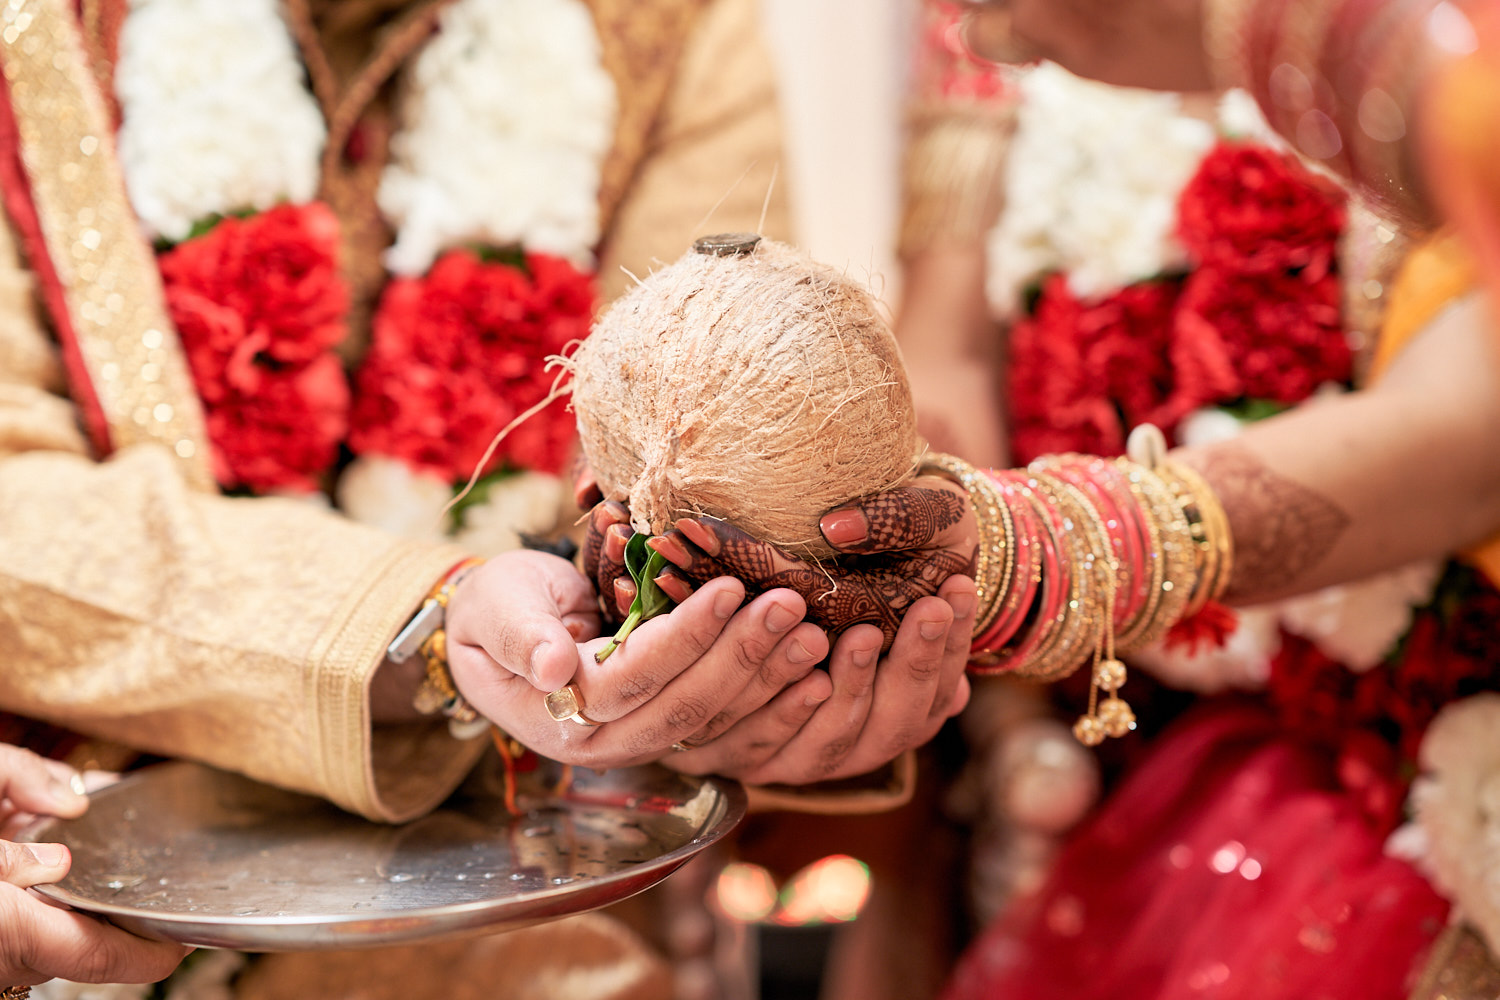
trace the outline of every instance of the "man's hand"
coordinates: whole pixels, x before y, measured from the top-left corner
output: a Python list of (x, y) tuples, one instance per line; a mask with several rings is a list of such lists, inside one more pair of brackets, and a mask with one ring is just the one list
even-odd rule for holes
[(834, 648), (827, 673), (817, 671), (783, 691), (776, 699), (716, 738), (710, 733), (696, 734), (686, 742), (699, 748), (667, 758), (663, 763), (690, 774), (719, 773), (757, 784), (801, 784), (865, 774), (933, 738), (944, 722), (965, 708), (969, 694), (966, 667), (976, 601), (973, 581), (965, 577), (951, 577), (936, 596), (921, 599), (908, 610), (890, 652), (881, 657), (881, 632), (866, 624), (847, 630)]
[[(448, 658), (456, 685), (472, 706), (529, 747), (561, 762), (600, 768), (625, 766), (659, 758), (675, 743), (696, 733), (712, 739), (806, 676), (828, 653), (828, 641), (820, 629), (802, 622), (806, 609), (801, 597), (784, 589), (765, 593), (743, 608), (745, 588), (733, 579), (712, 580), (671, 612), (642, 624), (602, 665), (593, 656), (607, 641), (597, 633), (597, 604), (590, 584), (565, 561), (536, 552), (515, 552), (493, 559), (463, 579), (448, 608)], [(544, 705), (545, 694), (571, 682), (580, 686), (584, 717), (601, 725), (590, 727), (551, 718)]]
[[(146, 940), (90, 917), (56, 907), (27, 891), (32, 886), (60, 881), (70, 869), (71, 857), (65, 845), (52, 843), (20, 844), (0, 839), (0, 987), (31, 986), (57, 977), (85, 983), (147, 983), (166, 979), (191, 949), (174, 944)], [(70, 768), (17, 747), (0, 744), (0, 813), (8, 836), (16, 821), (44, 816), (76, 817), (88, 809), (79, 775)]]

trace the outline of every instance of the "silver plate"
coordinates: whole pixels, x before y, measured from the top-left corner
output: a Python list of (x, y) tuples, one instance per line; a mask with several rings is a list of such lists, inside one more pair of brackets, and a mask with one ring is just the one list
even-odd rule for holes
[(73, 853), (72, 871), (61, 883), (37, 888), (55, 901), (102, 916), (138, 934), (200, 946), (256, 951), (291, 951), (372, 946), (510, 929), (604, 906), (649, 888), (734, 827), (745, 814), (745, 791), (733, 781), (679, 775), (655, 765), (604, 772), (575, 770), (570, 789), (557, 792), (557, 766), (547, 763), (522, 777), (519, 817), (506, 810), (497, 768), (482, 768), (443, 808), (420, 820), (396, 827), (367, 822), (322, 802), (191, 763), (169, 763), (145, 769), (93, 795), (89, 811), (77, 820), (41, 820), (16, 839), (65, 842)]

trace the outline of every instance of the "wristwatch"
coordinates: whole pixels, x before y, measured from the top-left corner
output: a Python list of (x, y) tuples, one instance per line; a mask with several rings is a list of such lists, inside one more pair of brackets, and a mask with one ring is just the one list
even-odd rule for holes
[(483, 734), (491, 724), (467, 703), (457, 689), (448, 666), (446, 646), (446, 606), (457, 584), (473, 565), (481, 560), (470, 560), (456, 568), (424, 602), (422, 606), (387, 647), (386, 658), (396, 664), (402, 663), (419, 654), (425, 663), (424, 678), (413, 699), (413, 707), (423, 715), (441, 714), (447, 718), (450, 731), (455, 738), (467, 740)]

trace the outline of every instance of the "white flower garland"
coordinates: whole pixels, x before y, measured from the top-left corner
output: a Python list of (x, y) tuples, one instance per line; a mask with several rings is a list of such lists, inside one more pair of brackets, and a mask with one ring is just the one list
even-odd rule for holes
[(1096, 297), (1183, 263), (1183, 251), (1171, 237), (1178, 195), (1215, 139), (1212, 124), (1184, 113), (1179, 97), (1113, 87), (1081, 79), (1046, 62), (1021, 75), (1018, 118), (1007, 161), (1004, 211), (989, 240), (989, 298), (1000, 316), (1015, 315), (1027, 287), (1048, 272), (1064, 271), (1075, 294)]
[(1454, 902), (1456, 915), (1468, 920), (1481, 933), (1492, 953), (1500, 953), (1500, 694), (1486, 693), (1450, 704), (1437, 715), (1424, 736), (1418, 759), (1424, 773), (1413, 785), (1410, 798), (1422, 836), (1394, 838), (1388, 850), (1415, 861), (1428, 872), (1438, 890)]
[(591, 251), (599, 236), (598, 195), (603, 160), (612, 145), (616, 108), (614, 83), (601, 64), (601, 47), (590, 12), (577, 0), (461, 0), (444, 10), (440, 32), (416, 59), (406, 83), (410, 88), (401, 108), (405, 128), (392, 141), (392, 159), (383, 176), (377, 199), (398, 234), (385, 262), (394, 273), (421, 275), (442, 251), (464, 243), (511, 244), (568, 258), (581, 266), (592, 266)]
[[(354, 460), (338, 479), (337, 490), (338, 506), (346, 515), (359, 522), (416, 540), (439, 541), (445, 537), (444, 510), (454, 494), (453, 486), (435, 475), (414, 470), (401, 460), (368, 454)], [(464, 526), (451, 539), (477, 556), (488, 558), (522, 546), (521, 534), (545, 535), (557, 526), (565, 494), (562, 481), (553, 476), (527, 471), (510, 475), (491, 485), (485, 501), (467, 508)]]
[(303, 67), (275, 0), (133, 0), (121, 30), (114, 84), (123, 115), (117, 144), (130, 199), (149, 236), (179, 241), (204, 217), (244, 210), (266, 210), (282, 200), (309, 201), (316, 191), (326, 130), (318, 105), (305, 87)]

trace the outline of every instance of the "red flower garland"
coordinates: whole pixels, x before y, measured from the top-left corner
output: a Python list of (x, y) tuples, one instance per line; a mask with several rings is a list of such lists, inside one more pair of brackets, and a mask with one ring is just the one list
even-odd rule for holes
[(223, 487), (261, 491), (314, 489), (334, 460), (347, 426), (349, 391), (343, 368), (331, 350), (344, 337), (350, 296), (337, 264), (339, 229), (337, 219), (326, 205), (314, 203), (301, 206), (284, 205), (250, 218), (225, 218), (203, 235), (185, 241), (160, 256), (160, 266), (168, 306), (204, 406), (216, 477)]
[[(388, 286), (373, 322), (373, 346), (358, 374), (349, 445), (356, 453), (386, 455), (455, 482), (469, 478), (496, 433), (549, 394), (557, 375), (545, 371), (546, 360), (587, 335), (596, 301), (591, 277), (560, 258), (528, 253), (524, 270), (508, 263), (486, 262), (466, 249), (445, 254), (424, 278), (395, 280)], [(500, 445), (485, 472), (502, 465), (558, 474), (571, 452), (575, 424), (561, 399), (516, 427)]]
[(1346, 217), (1338, 192), (1288, 157), (1254, 145), (1221, 144), (1207, 154), (1179, 200), (1179, 233), (1196, 265), (1187, 276), (1137, 283), (1094, 302), (1074, 298), (1063, 275), (1045, 281), (1033, 310), (1012, 328), (1010, 405), (1014, 452), (1021, 462), (1049, 452), (1072, 451), (1118, 454), (1131, 427), (1147, 421), (1158, 425), (1171, 438), (1179, 421), (1197, 409), (1247, 398), (1292, 403), (1305, 399), (1323, 382), (1348, 382), (1353, 359), (1340, 323), (1339, 290), (1334, 268), (1338, 237)]

